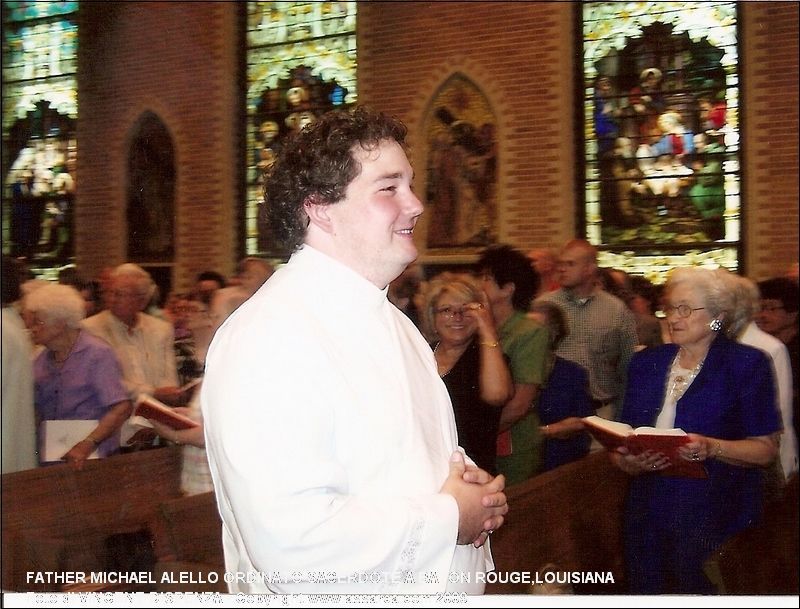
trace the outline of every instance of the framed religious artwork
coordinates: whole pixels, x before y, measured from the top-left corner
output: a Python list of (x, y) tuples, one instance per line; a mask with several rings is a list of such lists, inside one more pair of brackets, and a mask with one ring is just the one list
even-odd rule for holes
[(430, 105), (425, 126), (426, 147), (427, 153), (425, 203), (426, 207), (425, 260), (443, 257), (447, 259), (478, 253), (482, 248), (497, 241), (497, 162), (496, 119), (487, 98), (473, 82), (461, 74), (454, 74), (443, 84)]

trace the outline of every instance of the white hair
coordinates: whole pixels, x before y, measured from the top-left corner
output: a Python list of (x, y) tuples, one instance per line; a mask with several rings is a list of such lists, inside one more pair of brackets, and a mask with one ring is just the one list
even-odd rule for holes
[(51, 283), (39, 288), (26, 295), (23, 302), (24, 308), (29, 312), (38, 314), (43, 322), (48, 323), (62, 321), (70, 328), (79, 328), (82, 320), (85, 316), (85, 305), (84, 300), (75, 288), (66, 285)]
[(748, 278), (730, 273), (728, 273), (728, 278), (731, 282), (731, 288), (734, 294), (736, 301), (736, 309), (731, 323), (730, 334), (737, 337), (749, 324), (760, 309), (760, 294), (757, 284)]
[(117, 278), (125, 277), (132, 278), (136, 280), (143, 294), (146, 294), (148, 300), (152, 298), (156, 290), (156, 285), (151, 276), (148, 272), (138, 265), (133, 263), (125, 263), (118, 266), (111, 272), (110, 277), (114, 282)]
[(730, 338), (735, 338), (736, 334), (745, 326), (746, 311), (742, 309), (737, 287), (738, 281), (735, 276), (725, 269), (712, 269), (701, 267), (682, 267), (672, 270), (665, 286), (665, 292), (669, 292), (679, 284), (686, 284), (700, 297), (708, 313), (714, 318), (720, 319), (724, 333)]

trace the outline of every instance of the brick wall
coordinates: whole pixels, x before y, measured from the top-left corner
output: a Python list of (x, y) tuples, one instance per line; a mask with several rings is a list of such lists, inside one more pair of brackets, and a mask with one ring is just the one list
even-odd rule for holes
[[(231, 3), (84, 3), (79, 74), (80, 105), (77, 228), (77, 263), (89, 272), (125, 260), (125, 168), (128, 139), (137, 118), (147, 109), (157, 113), (174, 137), (178, 169), (176, 200), (176, 256), (173, 282), (180, 290), (189, 287), (196, 272), (210, 267), (229, 274), (240, 252), (238, 233), (239, 184), (237, 50), (236, 9)], [(498, 118), (499, 166), (498, 189), (500, 239), (526, 249), (535, 246), (558, 246), (575, 233), (574, 106), (574, 40), (572, 3), (483, 2), (369, 3), (359, 3), (359, 101), (400, 116), (409, 126), (418, 192), (425, 193), (424, 125), (432, 98), (451, 75), (460, 72), (484, 91)], [(744, 144), (745, 268), (750, 276), (761, 278), (783, 272), (789, 263), (797, 260), (798, 226), (798, 3), (755, 2), (742, 4), (743, 51), (742, 83)]]
[(760, 279), (782, 274), (791, 262), (798, 262), (798, 85), (798, 2), (755, 2), (743, 4), (743, 23), (745, 31), (745, 43), (742, 53), (742, 80), (745, 88), (743, 98), (745, 110), (742, 122), (746, 156), (744, 162), (746, 213), (746, 271), (749, 276)]
[(126, 170), (129, 145), (137, 119), (148, 109), (158, 115), (172, 136), (177, 167), (175, 211), (176, 256), (172, 280), (177, 289), (188, 289), (198, 271), (212, 269), (231, 274), (238, 250), (237, 199), (238, 117), (236, 11), (222, 3), (162, 3), (84, 3), (81, 8), (81, 41), (79, 71), (79, 112), (78, 133), (80, 161), (77, 170), (76, 248), (78, 266), (91, 275), (104, 266), (125, 262), (127, 250), (126, 203)]
[[(359, 4), (359, 83), (361, 100), (403, 117), (409, 125), (413, 142), (423, 143), (423, 126), (429, 103), (442, 83), (455, 72), (462, 72), (485, 92), (497, 114), (500, 149), (499, 193), (500, 239), (526, 249), (536, 246), (558, 246), (575, 233), (576, 202), (574, 162), (574, 35), (571, 3), (430, 3)], [(744, 166), (745, 246), (743, 263), (747, 274), (758, 279), (782, 273), (791, 261), (797, 262), (798, 230), (798, 4), (786, 2), (741, 3), (744, 43), (742, 132), (747, 153)], [(418, 175), (418, 192), (424, 192), (425, 153), (419, 145), (411, 156)]]
[(425, 193), (424, 127), (431, 100), (450, 75), (460, 71), (485, 93), (497, 116), (498, 167), (499, 240), (522, 246), (561, 244), (575, 232), (573, 141), (573, 87), (572, 8), (570, 3), (467, 3), (431, 2), (418, 4), (400, 3), (359, 4), (359, 78), (360, 100), (403, 118), (409, 126), (412, 148), (412, 163), (417, 169), (417, 192)]

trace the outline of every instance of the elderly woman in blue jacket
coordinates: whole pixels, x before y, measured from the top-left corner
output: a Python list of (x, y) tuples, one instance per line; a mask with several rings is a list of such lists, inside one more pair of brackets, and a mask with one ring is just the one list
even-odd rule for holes
[(628, 584), (633, 594), (680, 593), (712, 593), (716, 590), (703, 573), (703, 563), (713, 550), (760, 517), (764, 467), (772, 463), (777, 454), (777, 434), (782, 428), (776, 405), (773, 374), (767, 357), (759, 350), (732, 341), (745, 322), (745, 312), (737, 311), (733, 278), (727, 271), (698, 268), (684, 268), (673, 271), (665, 289), (664, 310), (673, 343), (643, 350), (631, 360), (621, 420), (633, 426), (680, 427), (689, 434), (690, 441), (679, 450), (681, 459), (703, 462), (709, 477), (701, 479), (674, 477), (662, 473), (670, 464), (662, 453), (647, 452), (632, 456), (622, 448), (612, 456), (619, 467), (633, 476), (626, 504), (624, 528)]

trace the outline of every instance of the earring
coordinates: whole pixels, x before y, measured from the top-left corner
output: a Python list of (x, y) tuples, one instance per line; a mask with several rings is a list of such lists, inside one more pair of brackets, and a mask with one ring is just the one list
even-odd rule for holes
[(713, 332), (717, 332), (721, 330), (722, 326), (722, 323), (720, 319), (716, 318), (709, 323), (709, 327)]

